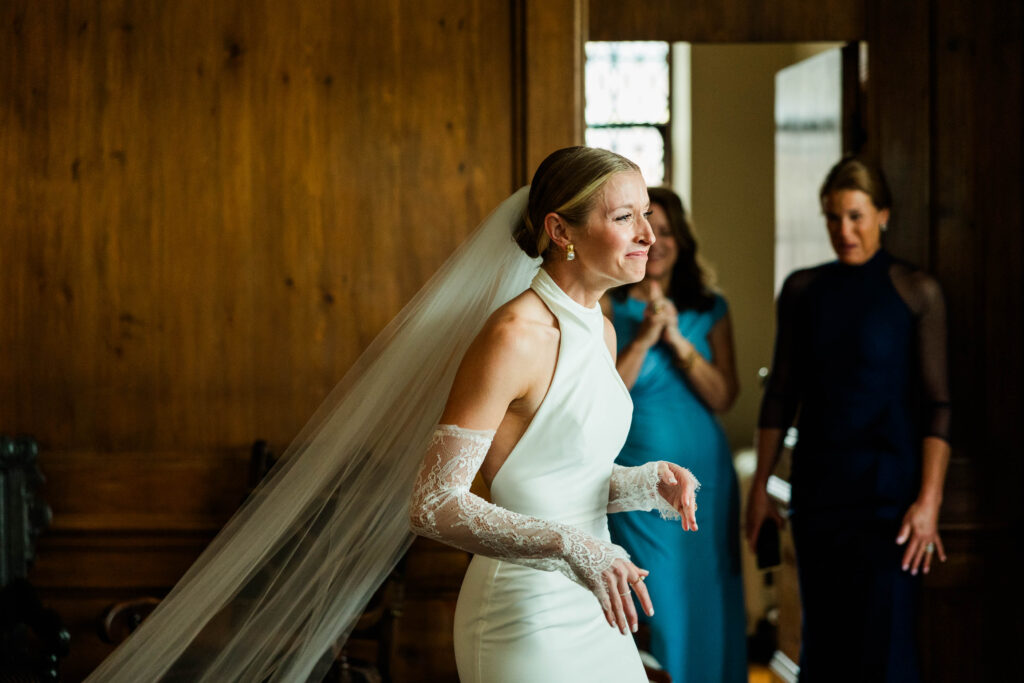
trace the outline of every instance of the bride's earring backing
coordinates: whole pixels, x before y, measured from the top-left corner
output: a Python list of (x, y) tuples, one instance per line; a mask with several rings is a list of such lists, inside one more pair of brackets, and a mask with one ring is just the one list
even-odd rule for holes
[(566, 247), (566, 261), (573, 261), (576, 257), (573, 243), (568, 243)]

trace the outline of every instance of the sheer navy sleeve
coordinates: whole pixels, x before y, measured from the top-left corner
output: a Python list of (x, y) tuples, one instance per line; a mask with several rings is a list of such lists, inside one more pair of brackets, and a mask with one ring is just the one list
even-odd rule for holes
[(916, 350), (921, 397), (922, 435), (938, 437), (948, 442), (950, 438), (951, 407), (948, 383), (947, 358), (947, 328), (945, 304), (941, 288), (937, 281), (926, 273), (896, 260), (890, 267), (890, 276), (896, 290), (914, 315), (916, 335)]
[(797, 271), (788, 276), (779, 295), (777, 306), (777, 330), (771, 370), (762, 401), (758, 423), (759, 428), (773, 428), (786, 429), (793, 424), (799, 401), (799, 388), (798, 343), (800, 338), (798, 308), (801, 297), (815, 277), (816, 268)]

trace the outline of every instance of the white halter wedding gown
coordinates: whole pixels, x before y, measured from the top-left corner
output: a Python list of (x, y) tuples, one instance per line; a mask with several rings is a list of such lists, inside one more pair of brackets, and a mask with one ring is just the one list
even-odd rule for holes
[[(604, 320), (600, 307), (589, 309), (572, 300), (542, 268), (530, 285), (558, 319), (561, 337), (556, 367), (549, 390), (529, 427), (492, 481), (492, 502), (505, 509), (573, 526), (608, 543), (607, 511), (612, 464), (627, 436), (632, 408), (630, 396), (618, 375), (604, 340)], [(647, 682), (633, 638), (609, 626), (593, 593), (556, 571), (543, 571), (477, 554), (470, 564), (461, 589), (455, 619), (455, 649), (460, 678), (463, 683), (505, 683), (534, 681)]]
[[(439, 442), (434, 430), (460, 359), (490, 313), (523, 291), (540, 263), (522, 253), (509, 236), (528, 202), (525, 187), (496, 209), (368, 348), (290, 446), (274, 470), (155, 611), (88, 679), (97, 683), (150, 681), (227, 682), (320, 680), (364, 605), (409, 545), (409, 496), (426, 450)], [(476, 557), (466, 578), (457, 613), (457, 658), (464, 681), (646, 681), (633, 641), (607, 625), (595, 594), (578, 584), (597, 584), (600, 571), (625, 552), (610, 543), (604, 513), (609, 510), (658, 509), (665, 516), (675, 512), (659, 497), (657, 463), (629, 469), (611, 465), (629, 427), (631, 403), (604, 345), (602, 313), (575, 304), (542, 270), (532, 285), (558, 318), (563, 338), (550, 390), (528, 430), (496, 477), (493, 494), (498, 505), (553, 520), (554, 528), (541, 521), (489, 528), (498, 545), (473, 544), (472, 552), (495, 551), (518, 564)], [(448, 520), (428, 504), (423, 517), (429, 522), (449, 521), (441, 540), (454, 529), (470, 536), (502, 516), (492, 511), (460, 518), (481, 506), (459, 507), (470, 499), (469, 482), (456, 489)], [(421, 491), (429, 502), (445, 502), (452, 483), (443, 481), (439, 491), (425, 485)], [(456, 480), (466, 459), (439, 464), (439, 472)]]

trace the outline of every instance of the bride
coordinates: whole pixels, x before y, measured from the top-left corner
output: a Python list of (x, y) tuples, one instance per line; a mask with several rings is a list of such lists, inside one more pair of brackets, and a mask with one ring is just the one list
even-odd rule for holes
[[(628, 631), (637, 628), (632, 591), (648, 614), (654, 609), (643, 582), (646, 571), (632, 564), (622, 549), (609, 543), (606, 512), (655, 508), (694, 530), (696, 480), (684, 469), (662, 462), (635, 468), (612, 467), (630, 424), (631, 401), (615, 370), (613, 332), (596, 303), (607, 287), (641, 280), (653, 235), (645, 214), (650, 209), (645, 186), (636, 164), (610, 152), (575, 146), (556, 151), (541, 164), (528, 191), (524, 187), (497, 208), (370, 345), (281, 457), (278, 464), (156, 609), (124, 643), (93, 672), (88, 681), (320, 681), (366, 603), (408, 548), (416, 531), (476, 553), (465, 578), (456, 614), (456, 658), (463, 681), (558, 680), (645, 681), (644, 671)], [(471, 495), (468, 486), (479, 469), (491, 489), (493, 504)]]
[[(606, 512), (658, 508), (667, 516), (682, 514), (682, 527), (695, 530), (695, 481), (688, 471), (666, 461), (629, 469), (612, 464), (628, 432), (633, 403), (616, 370), (614, 330), (597, 303), (608, 288), (642, 280), (654, 235), (648, 220), (650, 204), (643, 178), (633, 163), (608, 151), (578, 147), (556, 151), (541, 164), (533, 178), (526, 215), (515, 236), (525, 253), (544, 260), (529, 289), (494, 311), (464, 356), (414, 489), (410, 515), (414, 531), (475, 553), (460, 591), (455, 624), (456, 661), (462, 683), (541, 680), (647, 681), (629, 631), (637, 631), (633, 592), (648, 615), (654, 610), (643, 580), (647, 572), (630, 562), (624, 550), (609, 541)], [(469, 493), (478, 469), (491, 491), (493, 505)]]

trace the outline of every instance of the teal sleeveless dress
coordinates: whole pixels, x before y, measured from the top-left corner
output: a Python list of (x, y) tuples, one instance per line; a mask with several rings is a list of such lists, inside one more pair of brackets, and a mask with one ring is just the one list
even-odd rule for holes
[[(697, 517), (699, 532), (684, 532), (677, 521), (663, 521), (656, 512), (627, 512), (608, 516), (612, 541), (625, 547), (635, 564), (652, 572), (646, 580), (655, 608), (655, 617), (649, 618), (639, 609), (640, 619), (650, 625), (652, 654), (672, 677), (674, 683), (699, 682), (746, 683), (748, 675), (746, 653), (746, 621), (739, 556), (739, 494), (729, 444), (717, 419), (704, 405), (675, 366), (671, 351), (659, 343), (648, 352), (631, 393), (634, 406), (633, 420), (625, 445), (615, 462), (624, 466), (637, 466), (653, 460), (668, 460), (690, 469), (701, 482)], [(726, 301), (718, 295), (710, 311), (680, 311), (678, 322), (680, 331), (706, 359), (711, 357), (707, 336), (713, 325), (728, 311)], [(613, 301), (613, 321), (620, 350), (634, 338), (647, 304), (629, 297), (623, 301)]]

